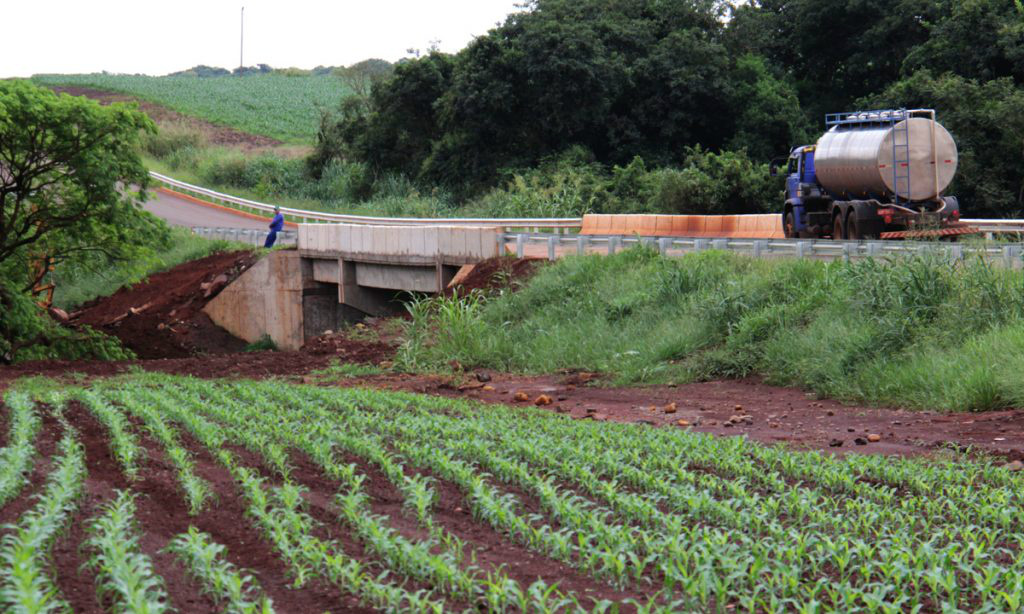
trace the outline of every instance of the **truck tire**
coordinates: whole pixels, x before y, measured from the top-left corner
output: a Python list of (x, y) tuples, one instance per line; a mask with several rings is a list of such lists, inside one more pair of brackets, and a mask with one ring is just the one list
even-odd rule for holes
[(793, 211), (791, 210), (785, 213), (783, 229), (785, 238), (793, 238), (797, 235), (795, 228), (795, 217)]
[(834, 217), (832, 239), (835, 240), (842, 240), (846, 239), (846, 230), (842, 214)]
[(847, 220), (845, 230), (846, 238), (850, 240), (861, 240), (864, 238), (860, 232), (860, 228), (855, 211), (852, 210)]

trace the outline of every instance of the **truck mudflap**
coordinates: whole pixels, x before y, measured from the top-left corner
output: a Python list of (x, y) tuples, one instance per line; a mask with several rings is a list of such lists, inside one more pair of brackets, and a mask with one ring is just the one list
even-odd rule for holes
[(907, 239), (930, 238), (942, 238), (978, 234), (982, 233), (979, 229), (965, 224), (955, 224), (943, 228), (912, 230), (884, 232), (880, 233), (879, 239)]

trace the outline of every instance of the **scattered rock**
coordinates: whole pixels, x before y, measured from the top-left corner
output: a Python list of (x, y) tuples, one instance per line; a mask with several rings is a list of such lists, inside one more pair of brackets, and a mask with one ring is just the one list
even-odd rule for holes
[(228, 277), (224, 274), (220, 274), (213, 280), (205, 290), (204, 294), (204, 298), (209, 298), (214, 294), (228, 284)]
[(839, 439), (833, 438), (828, 443), (829, 447), (842, 447), (842, 446), (844, 442), (843, 441)]
[(689, 421), (688, 421), (684, 419), (681, 419), (677, 421), (677, 425), (683, 427), (691, 426), (690, 425)]
[(730, 417), (728, 422), (735, 425), (744, 424), (753, 424), (753, 417), (749, 415), (734, 415)]
[(591, 414), (592, 419), (596, 421), (608, 421), (609, 417), (607, 414), (598, 412), (598, 413)]
[(854, 439), (854, 443), (859, 446), (867, 445), (867, 440), (863, 438), (859, 437), (858, 437)]
[(738, 412), (742, 412), (743, 410), (743, 406), (738, 404), (734, 406), (734, 411)]
[(542, 394), (533, 401), (536, 406), (546, 406), (552, 404), (553, 400), (549, 395)]
[(1024, 462), (1019, 460), (1015, 460), (1004, 465), (1003, 467), (1009, 471), (1016, 472), (1024, 470)]
[(829, 410), (825, 413), (829, 416), (834, 416), (835, 414), (836, 413), (832, 410)]
[(585, 409), (585, 412), (588, 414), (592, 414), (596, 412), (597, 411), (596, 408), (589, 407)]
[(478, 382), (486, 383), (491, 381), (492, 379), (490, 375), (486, 373), (482, 372), (478, 372), (474, 374), (474, 375)]
[(489, 385), (484, 385), (481, 390), (488, 392), (492, 392), (496, 390), (493, 386)]
[(329, 329), (325, 331), (324, 330), (324, 335), (330, 335), (334, 334), (334, 331), (330, 329)]
[(524, 392), (519, 391), (514, 394), (514, 400), (517, 402), (524, 402), (529, 401), (530, 397)]
[(776, 422), (772, 422), (768, 424), (770, 428), (779, 428), (781, 427), (780, 423)]
[(473, 382), (475, 383), (469, 383), (458, 386), (458, 391), (464, 391), (478, 389), (482, 388), (484, 384)]
[(669, 414), (676, 413), (677, 409), (677, 405), (674, 401), (664, 407), (664, 413)]
[(870, 442), (877, 442), (881, 441), (881, 435), (877, 434), (869, 434), (866, 439)]

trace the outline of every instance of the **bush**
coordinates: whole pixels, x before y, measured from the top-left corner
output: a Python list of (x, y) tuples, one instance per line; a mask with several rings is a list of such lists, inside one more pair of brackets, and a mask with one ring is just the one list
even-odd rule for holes
[(207, 146), (207, 140), (204, 134), (184, 123), (163, 124), (157, 133), (145, 133), (142, 138), (142, 150), (156, 158), (168, 159), (182, 150), (198, 150)]
[(699, 146), (687, 149), (686, 161), (681, 169), (660, 169), (653, 172), (650, 179), (651, 209), (664, 213), (707, 214), (725, 214), (756, 213), (781, 210), (783, 202), (781, 195), (781, 180), (770, 178), (767, 165), (753, 163), (743, 150), (718, 153), (702, 150)]

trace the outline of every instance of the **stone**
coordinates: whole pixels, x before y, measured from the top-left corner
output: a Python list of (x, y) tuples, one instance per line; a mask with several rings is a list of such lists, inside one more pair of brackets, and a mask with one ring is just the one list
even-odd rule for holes
[(734, 411), (738, 412), (742, 412), (743, 410), (743, 406), (738, 404), (734, 406)]
[(608, 421), (609, 417), (607, 414), (598, 412), (598, 413), (591, 414), (592, 419), (596, 421)]
[(677, 406), (675, 402), (670, 403), (664, 407), (664, 413), (668, 414), (672, 414), (677, 412)]
[(490, 375), (486, 373), (482, 372), (476, 372), (474, 375), (478, 382), (486, 383), (491, 381), (492, 379)]
[(829, 447), (842, 447), (842, 446), (844, 442), (841, 440), (833, 438), (828, 443)]
[(514, 400), (518, 402), (525, 402), (530, 400), (530, 397), (524, 392), (519, 391), (514, 394)]
[(859, 446), (867, 445), (867, 440), (863, 438), (859, 437), (855, 438), (854, 443)]
[(832, 410), (829, 410), (825, 413), (829, 416), (834, 416), (835, 414), (836, 413)]
[(484, 385), (481, 389), (484, 391), (489, 392), (493, 392), (496, 390), (494, 386), (488, 385)]
[(535, 406), (544, 406), (551, 405), (553, 401), (551, 397), (545, 394), (540, 394), (534, 401)]
[(1016, 472), (1024, 470), (1024, 462), (1019, 460), (1015, 460), (1004, 465), (1003, 467), (1009, 471)]
[(690, 422), (684, 419), (681, 419), (677, 421), (677, 425), (684, 427), (690, 426)]
[(869, 434), (866, 439), (870, 442), (877, 442), (881, 441), (881, 435), (877, 434)]

